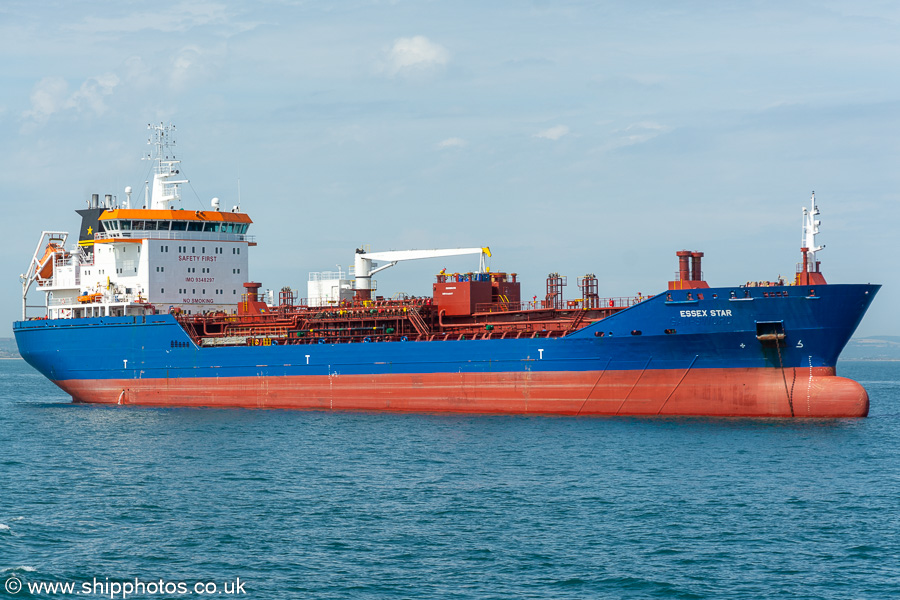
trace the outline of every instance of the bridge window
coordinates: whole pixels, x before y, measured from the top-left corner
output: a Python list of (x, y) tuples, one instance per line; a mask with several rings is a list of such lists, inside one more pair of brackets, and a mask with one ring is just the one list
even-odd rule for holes
[(187, 228), (187, 223), (183, 221), (173, 221), (172, 223), (171, 230), (176, 231), (185, 231)]
[(198, 232), (203, 230), (203, 223), (195, 222), (191, 222), (189, 223), (188, 224), (188, 229), (186, 230), (191, 231)]
[(120, 222), (121, 228), (121, 230), (126, 231), (132, 230), (131, 229), (131, 221), (129, 220), (121, 220)]
[(217, 232), (218, 230), (218, 224), (216, 223), (206, 223), (204, 227), (204, 231), (209, 232)]

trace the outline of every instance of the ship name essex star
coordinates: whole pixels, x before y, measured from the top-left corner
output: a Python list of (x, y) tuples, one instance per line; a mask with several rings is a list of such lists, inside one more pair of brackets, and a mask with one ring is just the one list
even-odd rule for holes
[(730, 309), (714, 309), (710, 310), (680, 310), (680, 317), (684, 318), (693, 317), (705, 317), (709, 316), (718, 317), (733, 316)]

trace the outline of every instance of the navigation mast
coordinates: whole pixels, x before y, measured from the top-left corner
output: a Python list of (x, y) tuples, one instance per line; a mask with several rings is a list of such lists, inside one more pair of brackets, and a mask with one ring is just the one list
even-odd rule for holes
[[(149, 200), (149, 205), (144, 208), (160, 210), (167, 210), (173, 208), (172, 204), (181, 200), (179, 184), (189, 183), (187, 179), (176, 179), (180, 172), (177, 166), (181, 161), (176, 159), (174, 154), (175, 138), (175, 126), (161, 123), (158, 125), (148, 124), (148, 128), (152, 133), (148, 140), (148, 145), (155, 146), (155, 156), (147, 155), (144, 160), (155, 160), (152, 194)], [(148, 187), (145, 192), (146, 199)], [(144, 184), (149, 187), (149, 182)]]

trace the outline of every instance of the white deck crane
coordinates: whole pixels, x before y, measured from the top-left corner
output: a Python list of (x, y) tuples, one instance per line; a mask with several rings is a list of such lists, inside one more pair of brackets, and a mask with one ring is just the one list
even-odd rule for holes
[[(375, 252), (367, 252), (358, 248), (355, 255), (354, 269), (355, 273), (355, 288), (358, 299), (369, 299), (372, 287), (371, 277), (376, 273), (393, 266), (401, 261), (476, 254), (480, 254), (479, 267), (479, 273), (485, 272), (485, 257), (491, 257), (490, 247), (481, 247), (477, 248), (436, 249), (422, 250), (410, 250)], [(387, 264), (372, 268), (375, 260), (382, 261), (388, 261)]]

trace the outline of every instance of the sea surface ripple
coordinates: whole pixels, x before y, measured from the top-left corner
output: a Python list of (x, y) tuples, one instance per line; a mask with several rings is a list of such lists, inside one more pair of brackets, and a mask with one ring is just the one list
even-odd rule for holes
[[(243, 598), (743, 598), (900, 598), (900, 362), (845, 362), (838, 371), (865, 384), (873, 405), (868, 420), (811, 421), (662, 418), (566, 418), (250, 410), (168, 409), (72, 405), (68, 397), (20, 360), (0, 360), (0, 584), (5, 580), (90, 583), (119, 581), (216, 582), (245, 581)], [(0, 589), (8, 598), (65, 597)], [(135, 595), (129, 597), (186, 597), (197, 594)]]

